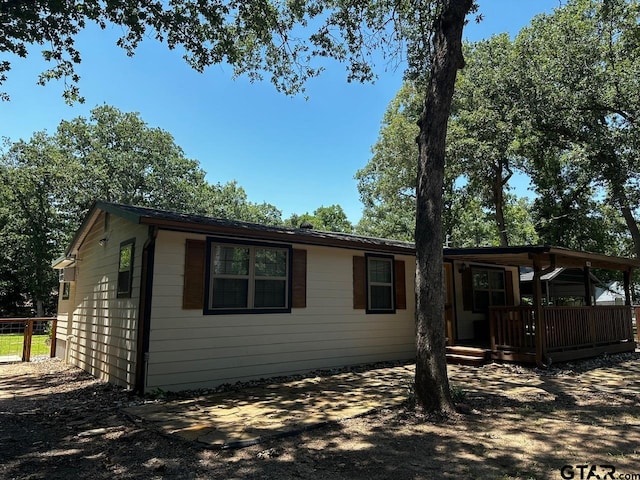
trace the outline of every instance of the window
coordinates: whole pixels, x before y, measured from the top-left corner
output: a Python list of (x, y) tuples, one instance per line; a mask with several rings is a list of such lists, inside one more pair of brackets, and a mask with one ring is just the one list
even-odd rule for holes
[(120, 244), (118, 271), (117, 290), (117, 294), (118, 298), (130, 298), (132, 290), (132, 280), (134, 251), (134, 246), (135, 240), (131, 239)]
[(367, 308), (368, 312), (394, 312), (395, 308), (394, 303), (394, 262), (393, 257), (367, 255)]
[(504, 271), (495, 269), (486, 269), (472, 268), (473, 294), (473, 307), (474, 311), (486, 311), (491, 306), (503, 306), (507, 304), (507, 295)]
[(62, 285), (62, 299), (64, 300), (68, 300), (70, 297), (70, 286), (71, 286), (70, 282), (64, 282)]
[(222, 243), (218, 241), (211, 241), (209, 248), (209, 271), (207, 292), (208, 296), (206, 313), (237, 313), (250, 311), (259, 312), (290, 312), (290, 270), (291, 249), (287, 247), (278, 247), (260, 244), (242, 245)]

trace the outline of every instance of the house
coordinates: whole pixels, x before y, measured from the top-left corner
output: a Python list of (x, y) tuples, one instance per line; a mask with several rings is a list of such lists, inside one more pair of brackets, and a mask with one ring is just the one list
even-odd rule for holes
[[(515, 302), (501, 305), (497, 302), (490, 305), (485, 317), (489, 327), (489, 351), (492, 359), (509, 361), (530, 362), (543, 366), (558, 362), (590, 357), (605, 353), (616, 353), (634, 351), (636, 346), (633, 334), (630, 282), (632, 271), (640, 266), (640, 260), (609, 256), (595, 253), (574, 251), (564, 248), (548, 246), (522, 246), (518, 247), (488, 247), (461, 249), (445, 249), (445, 258), (471, 267), (472, 274), (467, 276), (461, 296), (470, 298), (463, 309), (477, 310), (476, 290), (478, 285), (486, 285), (484, 278), (479, 278), (473, 273), (479, 263), (491, 265), (495, 268), (515, 266), (532, 270), (530, 303), (518, 302), (524, 296), (514, 292)], [(563, 306), (549, 305), (543, 293), (543, 277), (559, 269), (580, 269), (582, 278), (582, 305)], [(624, 293), (624, 305), (598, 306), (594, 304), (591, 268), (604, 269), (621, 273)], [(574, 278), (572, 288), (573, 295), (579, 295)], [(525, 294), (528, 286), (524, 282), (521, 287)], [(494, 295), (490, 285), (490, 299)], [(498, 301), (503, 293), (499, 292)]]
[[(579, 268), (567, 268), (559, 267), (541, 276), (543, 298), (546, 305), (585, 305), (585, 294), (584, 285), (585, 279), (583, 270)], [(590, 273), (590, 294), (593, 305), (624, 305), (625, 301), (624, 285), (620, 282), (610, 282), (605, 284), (592, 273)], [(531, 268), (525, 268), (520, 272), (521, 297), (531, 301), (533, 294), (532, 290), (534, 273)]]
[[(57, 320), (56, 355), (100, 378), (138, 391), (194, 389), (232, 382), (360, 363), (412, 359), (415, 355), (414, 295), (415, 251), (412, 243), (313, 230), (267, 226), (97, 201), (90, 210), (65, 253), (52, 266), (60, 271), (61, 286)], [(448, 343), (492, 346), (494, 338), (492, 313), (502, 308), (519, 308), (518, 262), (534, 263), (539, 270), (541, 259), (580, 254), (550, 247), (525, 247), (509, 252), (446, 249), (444, 269), (447, 291), (445, 314)], [(591, 261), (608, 261), (614, 268), (626, 271), (639, 265), (630, 260), (588, 254)], [(504, 359), (510, 359), (502, 344), (494, 346)], [(526, 324), (529, 334), (534, 326)]]
[[(542, 289), (543, 301), (545, 305), (585, 305), (585, 282), (584, 271), (580, 268), (571, 268), (557, 267), (540, 277)], [(528, 301), (532, 302), (534, 273), (532, 268), (523, 268), (520, 274), (521, 296)], [(602, 284), (594, 274), (590, 272), (589, 287), (589, 293), (592, 302), (596, 302), (598, 285)], [(624, 300), (624, 293), (622, 297)]]
[(610, 282), (595, 287), (595, 303), (598, 305), (624, 305), (625, 297), (624, 287), (620, 282), (616, 281), (614, 282)]
[(414, 358), (414, 255), (413, 244), (311, 230), (272, 227), (102, 202), (97, 202), (88, 214), (63, 257), (55, 262), (54, 268), (62, 270), (57, 330), (57, 355), (98, 377), (123, 386), (143, 390), (181, 390), (345, 365)]

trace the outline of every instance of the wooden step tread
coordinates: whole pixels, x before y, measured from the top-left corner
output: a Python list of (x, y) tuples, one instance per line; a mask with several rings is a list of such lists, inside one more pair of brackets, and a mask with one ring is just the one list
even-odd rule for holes
[(481, 358), (487, 358), (490, 352), (489, 350), (484, 349), (475, 347), (455, 346), (447, 346), (445, 351), (449, 354), (455, 354), (460, 355), (473, 356)]
[(449, 353), (446, 355), (447, 363), (456, 364), (474, 365), (477, 366), (485, 364), (488, 360), (484, 357), (473, 356), (458, 354), (453, 354)]

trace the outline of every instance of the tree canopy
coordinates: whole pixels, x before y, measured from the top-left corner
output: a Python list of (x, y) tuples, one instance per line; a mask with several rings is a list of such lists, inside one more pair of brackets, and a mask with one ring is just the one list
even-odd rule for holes
[(331, 205), (327, 207), (322, 206), (314, 210), (312, 214), (306, 213), (300, 215), (294, 214), (284, 222), (287, 227), (299, 228), (305, 224), (311, 225), (314, 229), (326, 231), (349, 233), (353, 232), (353, 227), (346, 214), (340, 205)]
[[(528, 169), (538, 188), (540, 212), (544, 218), (566, 220), (547, 232), (556, 236), (563, 230), (574, 231), (576, 217), (591, 219), (600, 230), (607, 231), (604, 212), (619, 211), (626, 224), (636, 257), (640, 255), (640, 235), (636, 218), (640, 202), (638, 186), (640, 171), (637, 152), (640, 145), (640, 130), (638, 126), (640, 96), (640, 3), (636, 0), (572, 0), (551, 15), (539, 15), (516, 39), (517, 67), (521, 77), (520, 98), (528, 114), (525, 126), (530, 129), (532, 141), (528, 145)], [(583, 233), (586, 240), (595, 230), (586, 223)]]
[[(617, 255), (638, 255), (638, 155), (637, 100), (640, 96), (638, 49), (640, 6), (636, 0), (571, 0), (551, 14), (540, 15), (512, 41), (506, 34), (464, 46), (466, 65), (458, 77), (447, 134), (447, 158), (443, 196), (443, 243), (461, 247), (460, 238), (475, 245), (513, 244), (538, 242)], [(355, 175), (365, 208), (359, 228), (367, 232), (379, 232), (398, 238), (410, 238), (415, 190), (415, 166), (411, 161), (416, 149), (411, 140), (419, 132), (416, 123), (420, 106), (419, 83), (406, 83), (388, 107), (370, 163)], [(529, 176), (535, 195), (533, 203), (513, 197), (506, 182), (518, 170)]]
[[(451, 246), (510, 245), (536, 242), (537, 238), (530, 213), (530, 205), (526, 199), (519, 199), (510, 194), (508, 182), (515, 171), (521, 168), (521, 134), (516, 116), (522, 111), (514, 100), (517, 89), (512, 61), (513, 48), (507, 35), (499, 35), (483, 41), (465, 45), (465, 67), (458, 77), (447, 134), (447, 162), (444, 176), (443, 242)], [(358, 187), (364, 207), (363, 217), (358, 226), (360, 232), (394, 238), (412, 240), (414, 236), (417, 165), (414, 160), (418, 150), (415, 139), (422, 95), (416, 82), (405, 82), (385, 112), (378, 140), (372, 149), (372, 158), (365, 167), (357, 172)]]

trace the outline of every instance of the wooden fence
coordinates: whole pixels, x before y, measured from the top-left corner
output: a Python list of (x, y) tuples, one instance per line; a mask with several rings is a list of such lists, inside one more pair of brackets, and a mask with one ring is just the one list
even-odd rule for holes
[[(604, 353), (617, 353), (635, 350), (631, 306), (593, 306), (591, 307), (543, 307), (545, 334), (543, 341), (543, 355), (547, 361), (565, 361), (594, 356)], [(497, 307), (490, 309), (491, 348), (494, 358), (498, 359), (520, 361), (535, 361), (536, 343), (536, 325), (533, 307)]]
[(56, 336), (57, 319), (48, 317), (37, 317), (33, 318), (0, 318), (0, 339), (18, 335), (22, 335), (22, 345), (21, 352), (15, 352), (15, 355), (5, 355), (11, 360), (20, 360), (24, 362), (30, 362), (32, 355), (32, 346), (34, 335), (47, 335), (49, 339), (50, 343), (48, 354), (51, 358), (55, 356)]

